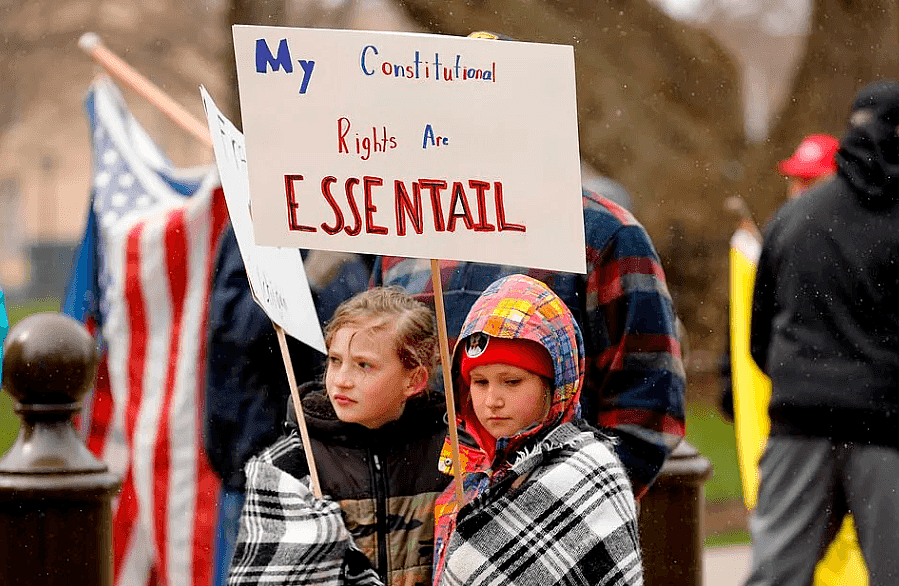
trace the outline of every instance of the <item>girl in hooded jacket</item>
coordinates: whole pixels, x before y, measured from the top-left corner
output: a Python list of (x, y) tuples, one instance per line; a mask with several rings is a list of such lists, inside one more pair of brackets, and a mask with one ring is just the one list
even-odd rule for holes
[(464, 503), (457, 503), (454, 483), (438, 498), (436, 509), (435, 584), (447, 586), (493, 584), (635, 585), (644, 583), (635, 502), (628, 478), (613, 450), (613, 440), (580, 420), (579, 398), (585, 370), (582, 333), (564, 302), (543, 283), (525, 275), (512, 275), (492, 283), (475, 302), (464, 323), (452, 360), (457, 382), (457, 410), (461, 435), (470, 437), (475, 445), (462, 450)]
[(324, 499), (314, 498), (310, 490), (309, 471), (292, 404), (289, 408), (288, 434), (256, 456), (246, 466), (247, 498), (242, 512), (237, 544), (229, 575), (229, 585), (358, 584), (396, 586), (431, 586), (435, 500), (451, 479), (436, 467), (446, 431), (443, 395), (428, 393), (427, 386), (435, 360), (437, 339), (433, 314), (429, 308), (396, 288), (376, 288), (361, 293), (341, 304), (326, 328), (327, 363), (324, 382), (305, 383), (299, 390)]

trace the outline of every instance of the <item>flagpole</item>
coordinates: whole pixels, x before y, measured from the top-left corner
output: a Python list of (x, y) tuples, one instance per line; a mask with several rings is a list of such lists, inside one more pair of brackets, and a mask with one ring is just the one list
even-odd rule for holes
[[(158, 108), (176, 124), (211, 148), (213, 144), (207, 125), (202, 123), (188, 111), (158, 87), (105, 47), (96, 33), (85, 33), (79, 38), (78, 46), (88, 53), (112, 75), (127, 85)], [(310, 473), (312, 491), (317, 498), (321, 498), (322, 494), (302, 406), (283, 329), (277, 324), (272, 322), (276, 331), (301, 434), (305, 455)]]
[(97, 34), (89, 32), (83, 34), (79, 39), (78, 44), (80, 48), (89, 54), (110, 73), (158, 108), (176, 124), (208, 146), (213, 146), (207, 125), (202, 123), (195, 117), (167, 94), (123, 60), (106, 48)]
[(746, 229), (758, 242), (762, 242), (762, 236), (760, 231), (753, 220), (748, 206), (742, 197), (735, 195), (727, 198), (724, 202), (724, 206), (727, 211), (734, 213), (740, 218), (740, 226)]
[(458, 502), (457, 510), (463, 506), (464, 502), (463, 498), (464, 494), (462, 486), (463, 472), (461, 468), (461, 461), (456, 422), (455, 401), (451, 373), (451, 359), (449, 352), (441, 274), (438, 259), (431, 259), (431, 276), (434, 295), (443, 378), (448, 421), (448, 426), (452, 455), (453, 470), (455, 478), (455, 491)]

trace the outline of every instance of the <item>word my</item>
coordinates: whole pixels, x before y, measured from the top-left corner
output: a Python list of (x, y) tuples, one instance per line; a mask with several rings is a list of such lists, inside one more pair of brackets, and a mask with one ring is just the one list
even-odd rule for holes
[[(265, 38), (256, 39), (256, 52), (255, 56), (256, 68), (257, 73), (268, 74), (268, 68), (271, 67), (272, 72), (283, 69), (285, 73), (292, 74), (294, 70), (292, 61), (286, 37), (281, 39), (278, 47), (277, 56), (273, 56)], [(311, 60), (299, 59), (298, 62), (303, 72), (303, 77), (299, 89), (299, 94), (305, 94), (307, 90), (314, 68), (315, 62)]]

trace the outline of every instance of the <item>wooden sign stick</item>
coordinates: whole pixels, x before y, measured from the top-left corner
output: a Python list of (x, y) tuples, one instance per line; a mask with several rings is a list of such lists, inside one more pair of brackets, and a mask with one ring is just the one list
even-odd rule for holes
[[(99, 36), (93, 33), (85, 33), (79, 39), (78, 46), (87, 52), (112, 75), (124, 83), (159, 109), (176, 124), (210, 147), (213, 143), (207, 127), (173, 99), (124, 61), (104, 47)], [(322, 494), (307, 429), (290, 356), (286, 343), (285, 333), (281, 327), (273, 322), (284, 363), (310, 474), (312, 491), (317, 498), (321, 498)]]
[(440, 267), (438, 259), (431, 259), (431, 273), (437, 323), (445, 396), (448, 418), (448, 425), (452, 454), (452, 462), (455, 479), (456, 496), (459, 502), (457, 509), (462, 507), (464, 494), (462, 487), (463, 472), (461, 468), (461, 462), (456, 422), (455, 401), (451, 373), (451, 359), (449, 351)]
[(277, 335), (282, 356), (286, 370), (293, 404), (296, 414), (307, 463), (309, 470), (313, 494), (317, 498), (322, 498), (322, 493), (315, 463), (312, 453), (310, 440), (299, 395), (291, 360), (286, 341), (285, 333), (279, 325), (273, 324)]

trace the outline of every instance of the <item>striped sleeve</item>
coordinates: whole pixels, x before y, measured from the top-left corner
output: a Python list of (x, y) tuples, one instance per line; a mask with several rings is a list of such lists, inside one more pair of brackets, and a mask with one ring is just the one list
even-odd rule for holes
[(619, 439), (616, 449), (634, 486), (635, 495), (642, 496), (658, 474), (664, 462), (685, 435), (684, 398), (686, 382), (677, 329), (677, 318), (658, 255), (646, 231), (628, 211), (614, 203), (585, 193), (585, 228), (587, 236), (587, 264), (584, 330), (588, 369), (583, 392), (588, 406), (587, 419), (613, 431)]

